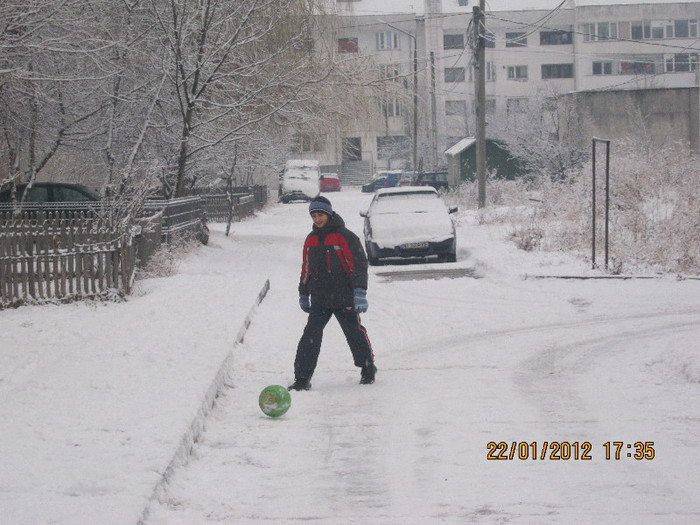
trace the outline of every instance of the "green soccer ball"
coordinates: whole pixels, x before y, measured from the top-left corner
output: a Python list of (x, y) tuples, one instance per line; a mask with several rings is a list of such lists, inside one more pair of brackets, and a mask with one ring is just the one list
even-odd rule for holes
[(271, 385), (262, 390), (259, 396), (259, 405), (262, 412), (271, 417), (276, 418), (285, 414), (291, 406), (291, 397), (287, 389), (279, 385)]

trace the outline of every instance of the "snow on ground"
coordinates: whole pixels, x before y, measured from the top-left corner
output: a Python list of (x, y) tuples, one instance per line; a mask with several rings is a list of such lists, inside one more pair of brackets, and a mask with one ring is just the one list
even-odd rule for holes
[[(375, 385), (358, 385), (359, 375), (335, 320), (328, 324), (312, 391), (292, 393), (292, 409), (280, 419), (266, 418), (256, 404), (263, 386), (291, 382), (295, 347), (305, 322), (296, 294), (302, 242), (310, 227), (306, 204), (272, 205), (254, 219), (236, 225), (228, 239), (215, 224), (211, 244), (188, 255), (176, 276), (141, 281), (138, 293), (125, 303), (29, 307), (0, 312), (0, 452), (0, 508), (7, 524), (133, 524), (142, 517), (148, 525), (273, 522), (414, 524), (433, 523), (697, 523), (700, 519), (700, 452), (696, 438), (700, 429), (700, 282), (667, 278), (651, 280), (591, 280), (537, 279), (537, 275), (592, 275), (586, 264), (561, 254), (526, 253), (503, 241), (503, 228), (479, 225), (470, 212), (460, 213), (458, 263), (371, 267), (368, 312), (362, 317), (372, 342), (379, 370)], [(230, 373), (187, 464), (175, 469), (156, 499), (149, 500), (224, 360), (232, 352)], [(350, 190), (328, 196), (354, 232), (362, 234), (360, 212), (372, 196)], [(243, 343), (232, 345), (265, 280), (271, 288), (254, 313)], [(453, 277), (429, 278), (418, 270), (450, 270)], [(640, 451), (654, 459), (634, 460), (636, 442), (653, 443)], [(613, 459), (605, 459), (607, 442), (623, 442), (618, 460), (615, 445), (608, 445)], [(506, 460), (487, 460), (489, 451), (498, 456), (502, 441)], [(554, 441), (565, 446), (552, 454)]]

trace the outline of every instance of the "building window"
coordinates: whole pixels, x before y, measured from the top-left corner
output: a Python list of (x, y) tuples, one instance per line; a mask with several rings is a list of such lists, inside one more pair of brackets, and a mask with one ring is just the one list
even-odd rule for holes
[(461, 6), (468, 6), (468, 0), (458, 0), (458, 5)]
[(443, 49), (464, 49), (465, 45), (465, 39), (464, 34), (444, 34), (443, 39)]
[(680, 20), (674, 20), (674, 34), (675, 38), (694, 38), (698, 37), (698, 20), (686, 19)]
[(505, 45), (507, 47), (527, 47), (527, 37), (526, 33), (522, 32), (507, 32), (505, 35), (506, 40)]
[(669, 54), (664, 56), (665, 72), (689, 72), (698, 70), (699, 54), (695, 53), (679, 53), (675, 54)]
[(399, 34), (396, 32), (386, 31), (388, 32), (380, 32), (376, 34), (377, 46), (377, 50), (384, 50), (399, 49)]
[(541, 67), (542, 75), (542, 79), (556, 79), (573, 78), (573, 64), (543, 64)]
[[(496, 81), (496, 70), (493, 62), (489, 60), (486, 64), (486, 81)], [(476, 74), (475, 65), (472, 64), (469, 70), (469, 82), (473, 82), (476, 78)]]
[(323, 141), (320, 137), (299, 133), (295, 135), (294, 142), (291, 148), (295, 153), (307, 153), (323, 151), (324, 147)]
[(338, 53), (358, 53), (358, 38), (338, 38)]
[(445, 83), (465, 82), (465, 69), (460, 67), (455, 68), (445, 68), (444, 73)]
[(620, 74), (625, 75), (635, 75), (654, 74), (654, 61), (634, 60), (629, 61), (622, 61), (620, 64)]
[(696, 38), (699, 36), (697, 19), (680, 19), (678, 20), (635, 21), (630, 23), (631, 27), (630, 37), (634, 40), (659, 39), (684, 38)]
[(642, 40), (644, 37), (644, 26), (643, 22), (637, 21), (631, 23), (631, 38), (634, 40)]
[(402, 81), (401, 73), (401, 69), (400, 64), (383, 64), (379, 66), (380, 75), (383, 80), (392, 80), (398, 82)]
[(462, 116), (466, 114), (466, 101), (462, 100), (458, 100), (454, 101), (445, 101), (445, 112), (446, 116)]
[(650, 23), (651, 29), (651, 39), (665, 39), (665, 31), (667, 27), (667, 22), (658, 21), (654, 21)]
[(598, 22), (596, 23), (585, 23), (581, 25), (581, 31), (583, 34), (583, 38), (584, 42), (613, 40), (618, 38), (618, 26), (616, 22)]
[(398, 99), (390, 99), (382, 102), (381, 105), (382, 115), (385, 117), (398, 117), (402, 115), (402, 105)]
[(527, 66), (508, 66), (507, 70), (508, 74), (508, 79), (513, 80), (528, 80), (528, 70)]
[(594, 61), (592, 65), (592, 71), (593, 75), (612, 75), (612, 62), (608, 61)]
[(485, 32), (485, 47), (488, 48), (495, 48), (496, 41), (496, 37), (495, 34), (487, 30)]
[(558, 31), (540, 31), (540, 45), (571, 45), (573, 42), (573, 31), (566, 31), (560, 30)]

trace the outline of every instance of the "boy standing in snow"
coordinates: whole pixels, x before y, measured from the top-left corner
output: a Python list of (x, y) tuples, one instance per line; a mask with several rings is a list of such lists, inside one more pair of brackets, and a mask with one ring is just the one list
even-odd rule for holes
[(299, 286), (299, 303), (302, 310), (309, 314), (307, 324), (298, 345), (294, 366), (295, 380), (287, 389), (292, 390), (308, 390), (311, 386), (310, 380), (317, 364), (324, 329), (333, 314), (337, 318), (352, 352), (355, 365), (361, 368), (361, 385), (374, 383), (376, 371), (372, 349), (365, 329), (361, 323), (359, 314), (367, 311), (368, 305), (366, 297), (367, 281), (367, 259), (359, 237), (345, 227), (343, 219), (333, 211), (330, 200), (320, 195), (310, 203), (309, 210), (314, 226), (304, 242), (302, 270)]

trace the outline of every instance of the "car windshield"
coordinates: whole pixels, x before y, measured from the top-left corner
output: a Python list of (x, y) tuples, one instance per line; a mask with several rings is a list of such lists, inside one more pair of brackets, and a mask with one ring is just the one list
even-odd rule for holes
[(313, 174), (307, 170), (301, 169), (288, 169), (285, 174), (285, 178), (298, 179), (309, 180), (315, 178)]
[(413, 213), (426, 213), (444, 210), (444, 204), (436, 193), (415, 192), (413, 193), (391, 193), (378, 195), (373, 207), (372, 213), (379, 214)]

